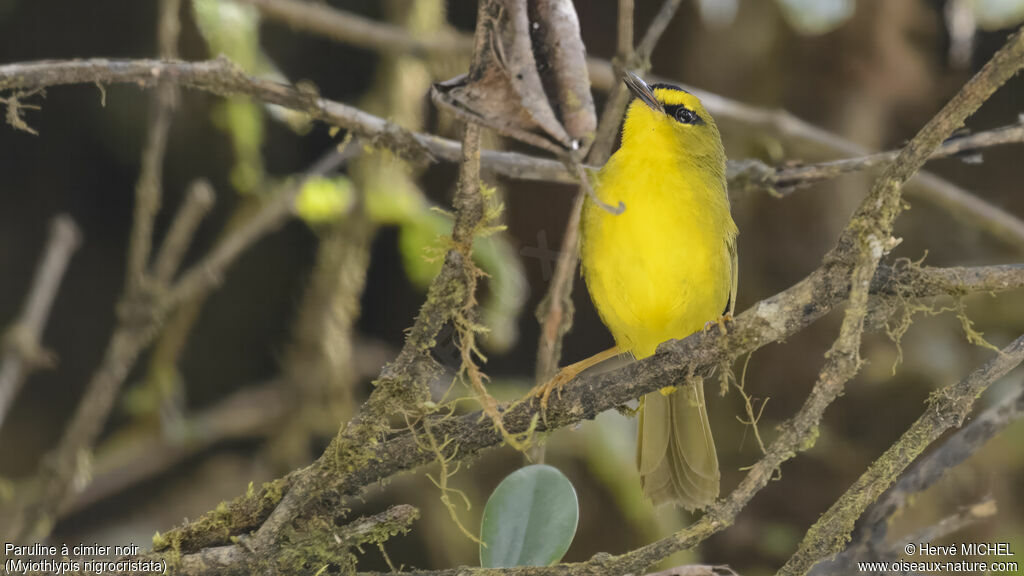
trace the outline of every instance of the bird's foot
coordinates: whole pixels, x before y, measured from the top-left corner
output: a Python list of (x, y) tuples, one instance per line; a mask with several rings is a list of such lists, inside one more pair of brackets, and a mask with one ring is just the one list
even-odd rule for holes
[(707, 332), (713, 327), (717, 326), (720, 334), (724, 336), (728, 333), (728, 329), (727, 324), (731, 324), (735, 321), (730, 313), (726, 313), (717, 320), (712, 320), (705, 323), (703, 330), (703, 332)]
[(562, 368), (554, 377), (544, 384), (534, 387), (526, 397), (528, 399), (539, 398), (542, 417), (546, 423), (546, 411), (552, 393), (556, 393), (560, 400), (561, 392), (564, 387), (577, 376), (589, 368), (620, 354), (617, 347), (612, 347), (593, 356)]
[(578, 375), (580, 371), (574, 369), (574, 365), (563, 368), (552, 378), (547, 382), (543, 384), (535, 386), (530, 392), (528, 397), (539, 398), (541, 411), (542, 416), (546, 416), (546, 411), (550, 398), (553, 393), (560, 399), (562, 390), (568, 383)]

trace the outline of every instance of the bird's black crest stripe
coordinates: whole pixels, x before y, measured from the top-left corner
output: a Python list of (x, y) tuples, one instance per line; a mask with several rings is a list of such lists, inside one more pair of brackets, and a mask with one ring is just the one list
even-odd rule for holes
[(666, 83), (655, 83), (649, 85), (652, 90), (659, 89), (665, 89), (683, 92), (689, 94), (689, 92), (682, 88), (678, 86), (672, 84)]

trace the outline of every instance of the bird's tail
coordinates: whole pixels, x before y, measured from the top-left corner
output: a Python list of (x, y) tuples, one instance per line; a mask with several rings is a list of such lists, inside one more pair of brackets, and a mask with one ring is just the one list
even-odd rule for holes
[(716, 499), (719, 493), (720, 472), (706, 408), (702, 380), (696, 377), (693, 382), (672, 390), (668, 389), (648, 394), (641, 400), (637, 452), (637, 462), (644, 494), (656, 504), (673, 502), (689, 510), (704, 508)]

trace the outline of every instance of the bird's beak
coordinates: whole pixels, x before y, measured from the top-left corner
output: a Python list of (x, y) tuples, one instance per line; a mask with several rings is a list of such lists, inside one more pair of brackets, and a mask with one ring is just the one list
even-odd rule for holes
[(630, 71), (626, 71), (623, 80), (626, 85), (635, 97), (639, 99), (652, 109), (658, 112), (664, 112), (663, 106), (654, 95), (653, 91), (649, 85), (637, 75)]

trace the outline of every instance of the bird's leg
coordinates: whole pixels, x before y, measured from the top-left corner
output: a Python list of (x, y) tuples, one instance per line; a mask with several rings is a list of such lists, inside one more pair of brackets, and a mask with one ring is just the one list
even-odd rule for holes
[(528, 395), (540, 398), (540, 404), (542, 413), (546, 411), (547, 405), (552, 392), (557, 392), (559, 398), (563, 387), (581, 373), (591, 367), (620, 354), (619, 348), (616, 346), (585, 359), (562, 368), (554, 377), (544, 384), (534, 387)]
[(728, 331), (727, 328), (727, 324), (733, 323), (734, 319), (730, 313), (726, 312), (717, 320), (711, 320), (705, 323), (703, 330), (705, 333), (714, 326), (717, 326), (721, 335), (726, 335)]

